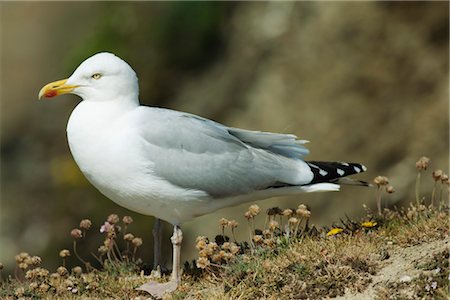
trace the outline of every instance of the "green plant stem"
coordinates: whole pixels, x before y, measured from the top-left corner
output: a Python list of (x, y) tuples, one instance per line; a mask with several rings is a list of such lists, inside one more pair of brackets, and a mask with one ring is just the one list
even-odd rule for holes
[(377, 195), (376, 199), (377, 201), (377, 205), (378, 215), (382, 216), (381, 203), (381, 186), (378, 186), (377, 191)]
[(432, 192), (431, 199), (431, 204), (432, 208), (434, 206), (434, 202), (436, 194), (437, 181), (435, 181)]
[(421, 176), (421, 172), (419, 169), (418, 175), (417, 173), (415, 188), (416, 199), (416, 203), (419, 204), (420, 202), (420, 184)]

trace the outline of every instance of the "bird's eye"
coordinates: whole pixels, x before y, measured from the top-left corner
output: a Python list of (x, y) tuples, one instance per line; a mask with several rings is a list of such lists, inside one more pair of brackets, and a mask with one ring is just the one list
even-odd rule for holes
[(102, 75), (100, 73), (96, 73), (91, 76), (93, 79), (99, 79)]

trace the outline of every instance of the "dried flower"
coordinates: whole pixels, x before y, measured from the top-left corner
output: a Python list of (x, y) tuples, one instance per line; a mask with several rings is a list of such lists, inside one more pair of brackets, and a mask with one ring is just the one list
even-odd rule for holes
[(15, 256), (15, 259), (18, 264), (19, 263), (23, 262), (28, 258), (30, 258), (30, 255), (26, 252), (22, 252)]
[(203, 241), (207, 242), (208, 240), (209, 239), (205, 236), (198, 236), (196, 239), (196, 243), (200, 242), (198, 241)]
[(433, 170), (432, 176), (435, 181), (439, 181), (441, 178), (443, 174), (443, 171), (441, 170), (435, 170), (434, 172)]
[(444, 184), (448, 184), (449, 176), (447, 174), (443, 173), (441, 176), (441, 182)]
[(49, 285), (45, 283), (41, 283), (40, 287), (39, 285), (39, 289), (42, 293), (46, 293), (49, 289), (50, 287)]
[(267, 238), (271, 236), (272, 234), (270, 230), (266, 229), (262, 231), (262, 233), (265, 238)]
[(99, 247), (98, 250), (99, 253), (102, 254), (102, 255), (107, 253), (109, 248), (107, 246), (103, 245)]
[(274, 231), (279, 228), (279, 223), (277, 221), (273, 220), (271, 220), (268, 225), (268, 226), (270, 230)]
[(119, 222), (119, 220), (120, 220), (118, 215), (116, 214), (110, 214), (107, 219), (107, 222), (111, 224), (115, 224)]
[(203, 240), (198, 240), (196, 244), (196, 248), (197, 250), (201, 250), (205, 249), (207, 245), (207, 241), (202, 239)]
[(122, 220), (125, 225), (128, 225), (132, 223), (133, 221), (132, 217), (130, 216), (124, 216)]
[(206, 251), (208, 255), (212, 255), (218, 248), (219, 250), (218, 244), (214, 242), (211, 242), (207, 244), (205, 250)]
[(297, 209), (296, 212), (297, 215), (301, 217), (306, 219), (310, 218), (311, 214), (311, 213), (308, 209), (306, 205), (302, 204), (300, 204)]
[(225, 250), (229, 250), (231, 246), (231, 243), (229, 242), (224, 242), (221, 247), (221, 248)]
[(343, 230), (342, 228), (332, 228), (327, 234), (327, 236), (333, 236), (338, 234), (344, 231)]
[(101, 226), (100, 231), (101, 233), (113, 231), (114, 227), (111, 223), (107, 222), (106, 222)]
[(426, 170), (428, 168), (430, 161), (431, 160), (427, 157), (423, 156), (416, 162), (416, 167), (419, 171), (422, 170)]
[(263, 239), (264, 238), (260, 235), (254, 235), (253, 237), (253, 241), (256, 243), (260, 243)]
[(131, 241), (135, 238), (133, 234), (129, 233), (128, 233), (124, 235), (123, 238), (123, 239), (127, 241)]
[(252, 219), (253, 217), (252, 213), (249, 211), (247, 211), (244, 213), (244, 217), (248, 220)]
[(390, 194), (394, 193), (395, 191), (394, 187), (392, 186), (387, 186), (386, 188), (386, 192)]
[(58, 270), (56, 270), (59, 275), (63, 276), (67, 274), (68, 272), (68, 271), (65, 267), (61, 266), (56, 269)]
[(230, 249), (229, 249), (232, 254), (235, 255), (241, 251), (239, 250), (241, 250), (239, 246), (234, 243), (231, 243), (231, 245)]
[(28, 268), (28, 264), (24, 263), (19, 263), (18, 266), (20, 269), (24, 270)]
[(92, 223), (89, 219), (82, 219), (80, 222), (79, 227), (85, 230), (87, 230), (91, 227)]
[(200, 252), (198, 253), (199, 257), (209, 257), (210, 254), (209, 254), (207, 249), (206, 248), (198, 251)]
[(76, 267), (72, 268), (72, 272), (77, 275), (83, 274), (82, 273), (82, 268), (79, 266), (74, 266)]
[(282, 210), (278, 207), (273, 207), (268, 209), (267, 208), (266, 214), (270, 216), (279, 215), (283, 214), (282, 213)]
[(14, 294), (19, 297), (22, 297), (24, 295), (25, 291), (25, 289), (23, 287), (19, 287), (15, 290)]
[(82, 238), (82, 231), (80, 229), (76, 228), (72, 230), (71, 233), (70, 233), (73, 239), (78, 239)]
[(228, 222), (230, 222), (225, 218), (221, 218), (219, 221), (219, 225), (223, 228), (227, 227), (228, 226)]
[(238, 227), (239, 223), (235, 220), (231, 220), (228, 222), (228, 226), (233, 229), (237, 227)]
[(260, 212), (260, 207), (258, 205), (254, 204), (250, 206), (249, 209), (250, 213), (254, 216), (258, 215)]
[(385, 176), (378, 176), (376, 177), (375, 177), (373, 182), (379, 187), (382, 186), (387, 185), (389, 182), (388, 178)]
[(66, 249), (64, 249), (59, 252), (59, 256), (63, 258), (70, 256), (70, 251)]
[(200, 257), (199, 259), (198, 257), (196, 264), (198, 268), (203, 269), (207, 268), (210, 264), (209, 258), (208, 260), (206, 257)]
[(290, 216), (293, 214), (293, 210), (291, 209), (286, 209), (282, 211), (282, 215), (285, 216), (289, 217)]
[(136, 247), (140, 247), (141, 246), (143, 242), (141, 238), (137, 237), (136, 237), (132, 240), (132, 244)]
[(290, 217), (292, 218), (289, 218), (288, 222), (290, 223), (288, 224), (297, 224), (299, 222), (298, 218), (294, 217)]
[(32, 282), (29, 284), (29, 288), (32, 290), (37, 289), (39, 285), (38, 284), (37, 282)]
[(31, 264), (35, 265), (39, 265), (42, 261), (41, 257), (37, 256), (33, 256), (32, 258), (31, 256)]

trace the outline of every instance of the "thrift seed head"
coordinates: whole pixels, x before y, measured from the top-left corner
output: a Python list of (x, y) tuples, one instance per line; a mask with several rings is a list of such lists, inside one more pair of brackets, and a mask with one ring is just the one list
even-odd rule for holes
[(228, 226), (228, 222), (230, 222), (225, 218), (221, 218), (219, 221), (219, 225), (223, 228), (227, 227)]
[(199, 259), (198, 257), (196, 264), (198, 268), (203, 269), (207, 268), (210, 264), (209, 258), (208, 260), (206, 257), (200, 257)]
[(20, 269), (24, 270), (28, 268), (28, 264), (24, 263), (19, 263), (18, 266)]
[(271, 231), (267, 229), (264, 229), (262, 233), (265, 238), (266, 236), (266, 238), (271, 236)]
[(15, 259), (17, 263), (23, 262), (28, 258), (30, 258), (30, 255), (26, 252), (23, 252), (19, 253), (19, 254), (15, 256)]
[(38, 284), (37, 282), (32, 282), (29, 284), (29, 288), (32, 290), (37, 289), (39, 285)]
[(289, 218), (288, 222), (291, 224), (297, 224), (299, 222), (298, 218), (294, 217), (290, 217), (292, 218)]
[(20, 287), (16, 289), (14, 293), (16, 296), (21, 297), (24, 295), (25, 291), (26, 290), (22, 287)]
[(132, 244), (136, 247), (140, 247), (141, 246), (143, 242), (141, 238), (137, 237), (136, 237), (132, 240)]
[(34, 265), (39, 265), (42, 261), (42, 259), (38, 256), (35, 256), (31, 257), (31, 263)]
[(231, 246), (231, 243), (229, 242), (224, 242), (221, 247), (221, 248), (225, 250), (229, 250)]
[(114, 230), (114, 226), (110, 223), (109, 222), (105, 222), (100, 228), (100, 231), (101, 233), (113, 231)]
[(124, 224), (128, 225), (132, 223), (133, 221), (132, 217), (130, 216), (124, 216), (122, 220)]
[(237, 245), (233, 243), (231, 243), (230, 252), (234, 255), (235, 255), (240, 252), (240, 247)]
[(44, 283), (43, 283), (39, 286), (39, 290), (43, 293), (45, 293), (49, 290), (50, 286), (48, 284)]
[(254, 235), (253, 238), (252, 238), (255, 243), (260, 243), (263, 239), (264, 238), (260, 235)]
[(267, 208), (266, 214), (270, 216), (276, 215), (280, 215), (282, 214), (282, 210), (278, 207), (273, 207), (268, 209)]
[(375, 177), (373, 182), (379, 187), (382, 186), (387, 185), (389, 182), (388, 178), (385, 176), (378, 176), (376, 177)]
[(282, 215), (285, 216), (289, 217), (290, 216), (293, 214), (293, 210), (291, 209), (285, 209), (284, 211), (283, 209)]
[(79, 227), (85, 230), (91, 229), (90, 228), (92, 224), (92, 222), (88, 219), (82, 219), (80, 222)]
[(435, 181), (436, 181), (440, 180), (443, 174), (443, 171), (441, 170), (435, 170), (434, 172), (433, 170), (432, 176)]
[(387, 186), (386, 188), (386, 192), (390, 194), (394, 193), (395, 191), (394, 187), (392, 186)]
[(205, 247), (205, 249), (200, 250), (198, 254), (200, 258), (201, 257), (209, 257), (208, 251)]
[(64, 249), (59, 252), (59, 256), (63, 258), (70, 256), (70, 251), (66, 249)]
[(245, 212), (244, 217), (248, 220), (252, 219), (253, 217), (252, 213), (250, 211), (246, 211), (248, 212)]
[(423, 156), (416, 162), (416, 167), (419, 171), (422, 170), (426, 170), (428, 168), (430, 161), (431, 160), (427, 157)]
[(80, 229), (76, 228), (71, 231), (71, 235), (73, 239), (78, 239), (82, 238), (82, 231)]
[(237, 227), (238, 227), (239, 223), (235, 220), (231, 220), (228, 222), (228, 226), (233, 229)]
[(107, 222), (111, 224), (115, 224), (119, 222), (119, 220), (120, 220), (118, 215), (116, 214), (110, 214), (107, 219)]
[(79, 266), (74, 266), (76, 267), (72, 268), (72, 272), (77, 275), (83, 274), (82, 273), (82, 268)]
[(449, 184), (448, 183), (449, 176), (446, 174), (444, 172), (441, 176), (441, 182), (445, 184)]
[(277, 221), (273, 220), (271, 220), (268, 225), (270, 230), (275, 231), (278, 227), (279, 229), (279, 223)]
[(311, 213), (308, 209), (306, 205), (302, 204), (300, 206), (299, 204), (297, 211), (296, 209), (296, 214), (301, 217), (304, 218), (310, 218), (311, 214)]
[(133, 234), (129, 233), (128, 233), (124, 235), (123, 239), (127, 241), (131, 241), (135, 238)]
[(59, 275), (62, 276), (66, 275), (68, 272), (68, 271), (65, 267), (61, 266), (56, 269), (58, 270), (56, 270)]
[(254, 204), (250, 206), (249, 209), (250, 213), (254, 216), (258, 215), (260, 212), (260, 207), (258, 205)]
[(108, 251), (108, 247), (104, 245), (103, 245), (98, 248), (98, 252), (101, 254), (106, 254)]
[(198, 250), (202, 250), (206, 248), (207, 244), (206, 240), (202, 240), (204, 239), (197, 241), (196, 245), (196, 249)]

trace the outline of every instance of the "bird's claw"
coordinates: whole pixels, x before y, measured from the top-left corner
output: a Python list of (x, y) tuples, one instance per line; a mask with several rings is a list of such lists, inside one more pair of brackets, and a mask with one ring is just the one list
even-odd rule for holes
[(165, 295), (163, 294), (174, 292), (177, 288), (178, 284), (175, 280), (171, 280), (171, 281), (165, 283), (161, 283), (152, 281), (149, 282), (144, 284), (137, 288), (137, 290), (145, 291), (146, 292), (156, 299), (161, 299)]

